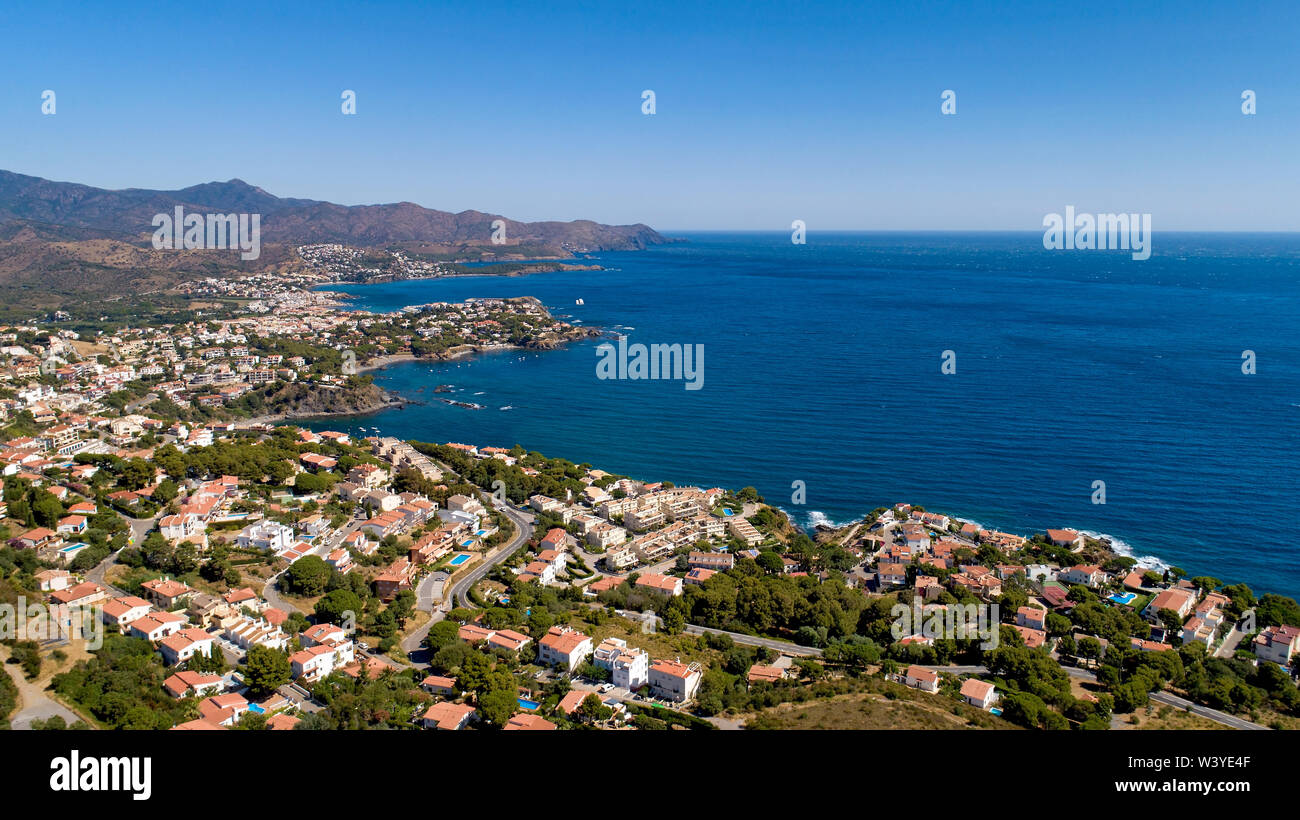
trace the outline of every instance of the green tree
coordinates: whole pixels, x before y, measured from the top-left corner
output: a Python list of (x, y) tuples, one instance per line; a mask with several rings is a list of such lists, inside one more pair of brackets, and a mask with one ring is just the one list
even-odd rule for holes
[(317, 595), (325, 591), (330, 578), (331, 568), (323, 559), (314, 555), (307, 555), (294, 562), (284, 575), (287, 590), (293, 593), (309, 596)]
[(483, 718), (494, 725), (503, 728), (518, 709), (517, 696), (512, 688), (495, 688), (477, 697), (477, 707)]
[(605, 705), (597, 694), (593, 692), (587, 695), (580, 703), (576, 713), (583, 722), (592, 723), (608, 720), (613, 714), (613, 710)]
[(425, 644), (432, 652), (436, 652), (443, 647), (454, 642), (458, 639), (458, 626), (455, 622), (444, 620), (432, 625), (425, 639)]
[(288, 656), (283, 652), (255, 644), (248, 650), (243, 675), (250, 692), (254, 698), (262, 698), (268, 696), (290, 680), (291, 669)]
[[(352, 620), (359, 619), (364, 607), (362, 600), (356, 593), (349, 589), (337, 589), (328, 593), (317, 601), (314, 612), (318, 622), (326, 622), (338, 625), (342, 625), (349, 618), (348, 613), (352, 614)], [(300, 559), (299, 563), (307, 559)]]
[(63, 506), (53, 494), (43, 489), (38, 489), (34, 491), (35, 496), (30, 506), (34, 521), (37, 526), (53, 529), (57, 526), (59, 519), (63, 516), (64, 510)]

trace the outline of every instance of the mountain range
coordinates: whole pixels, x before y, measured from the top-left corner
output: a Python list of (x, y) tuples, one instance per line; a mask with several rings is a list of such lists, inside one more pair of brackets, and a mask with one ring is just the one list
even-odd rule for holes
[(130, 242), (147, 241), (153, 232), (152, 219), (158, 213), (172, 214), (178, 205), (188, 212), (261, 213), (262, 243), (302, 244), (330, 242), (366, 247), (413, 243), (444, 245), (491, 243), (493, 221), (504, 219), (506, 243), (548, 247), (565, 256), (577, 251), (637, 250), (667, 241), (645, 224), (610, 226), (587, 220), (567, 221), (519, 222), (500, 215), (471, 210), (454, 213), (426, 208), (410, 202), (349, 206), (315, 200), (278, 197), (241, 180), (205, 183), (173, 191), (138, 189), (109, 190), (74, 183), (60, 182), (0, 170), (0, 239), (14, 236), (27, 224), (50, 238), (72, 239), (107, 238)]
[[(266, 270), (294, 262), (293, 246), (317, 243), (336, 243), (364, 248), (397, 249), (442, 260), (508, 260), (571, 257), (588, 251), (637, 250), (671, 241), (644, 224), (610, 226), (587, 220), (520, 222), (500, 215), (471, 210), (454, 213), (426, 208), (410, 202), (349, 206), (316, 200), (279, 197), (241, 180), (210, 182), (172, 191), (134, 188), (110, 190), (0, 170), (0, 297), (10, 308), (68, 306), (96, 298), (115, 298), (163, 292), (181, 280)], [(179, 206), (187, 213), (261, 214), (261, 255), (256, 261), (242, 261), (237, 252), (155, 250), (151, 242), (156, 214), (172, 215)], [(493, 222), (505, 221), (504, 244), (493, 244)]]

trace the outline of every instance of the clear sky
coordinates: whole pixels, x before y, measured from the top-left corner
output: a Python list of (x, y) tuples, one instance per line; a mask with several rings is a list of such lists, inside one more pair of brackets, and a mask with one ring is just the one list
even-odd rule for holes
[[(787, 230), (796, 217), (819, 229), (1040, 229), (1045, 212), (1151, 212), (1155, 230), (1300, 230), (1300, 13), (1294, 3), (907, 2), (519, 3), (480, 0), (466, 3), (291, 3), (41, 4), (0, 6), (0, 169), (105, 187), (173, 188), (236, 177), (278, 194), (356, 204), (407, 200), (446, 210), (480, 209), (523, 220), (588, 218), (611, 223), (644, 222), (660, 229)], [(339, 112), (344, 88), (357, 92), (357, 116)], [(943, 90), (957, 92), (957, 115), (940, 114)], [(1242, 90), (1257, 92), (1257, 115), (1241, 114)], [(41, 91), (56, 91), (57, 114), (41, 115)], [(657, 93), (655, 115), (640, 113), (644, 88)]]

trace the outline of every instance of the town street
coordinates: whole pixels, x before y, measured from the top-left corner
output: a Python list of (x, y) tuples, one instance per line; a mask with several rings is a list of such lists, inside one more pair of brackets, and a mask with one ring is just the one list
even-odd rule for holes
[[(506, 560), (528, 541), (533, 534), (534, 516), (516, 509), (507, 504), (493, 506), (504, 513), (515, 525), (516, 531), (509, 541), (492, 552), (475, 568), (453, 583), (448, 591), (442, 583), (442, 589), (446, 591), (437, 607), (432, 609), (432, 618), (401, 641), (401, 648), (418, 668), (428, 667), (427, 658), (415, 663), (414, 656), (417, 652), (423, 653), (421, 645), (429, 630), (434, 624), (444, 619), (448, 611), (456, 605), (471, 607), (468, 591), (494, 568)], [(417, 593), (417, 603), (424, 597)]]

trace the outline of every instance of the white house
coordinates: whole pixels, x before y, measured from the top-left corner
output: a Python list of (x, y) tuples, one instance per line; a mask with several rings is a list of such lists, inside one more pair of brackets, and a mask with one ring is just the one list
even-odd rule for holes
[(683, 664), (677, 661), (657, 660), (649, 667), (648, 680), (653, 694), (657, 697), (677, 702), (690, 701), (695, 695), (703, 678), (699, 663)]
[(183, 662), (197, 654), (202, 655), (207, 655), (211, 653), (214, 642), (214, 638), (207, 632), (196, 627), (192, 627), (180, 631), (164, 639), (159, 646), (166, 664), (170, 666)]
[(538, 644), (538, 663), (545, 665), (559, 666), (570, 673), (585, 660), (593, 651), (592, 641), (587, 635), (568, 627), (556, 626), (551, 628)]
[(1080, 584), (1092, 587), (1097, 587), (1105, 580), (1105, 574), (1098, 565), (1078, 565), (1062, 571), (1058, 575), (1058, 580), (1067, 584)]
[(287, 549), (295, 543), (294, 529), (279, 523), (267, 519), (250, 525), (242, 530), (237, 537), (237, 543), (241, 548), (250, 549), (258, 549), (278, 553)]
[(648, 683), (649, 656), (643, 649), (628, 647), (626, 641), (616, 638), (608, 638), (594, 650), (593, 663), (598, 667), (610, 670), (613, 682), (616, 686), (630, 690), (635, 690)]
[(1300, 628), (1289, 626), (1270, 626), (1261, 631), (1254, 641), (1255, 654), (1260, 659), (1284, 665), (1288, 664), (1290, 660), (1300, 649)]
[(350, 639), (338, 642), (317, 644), (301, 650), (290, 656), (291, 672), (294, 679), (302, 679), (310, 683), (323, 679), (334, 671), (351, 663), (354, 659), (354, 644)]
[(916, 665), (910, 665), (904, 673), (904, 682), (908, 686), (932, 693), (939, 692), (939, 676), (935, 671)]
[(110, 600), (102, 605), (101, 616), (104, 622), (115, 626), (122, 630), (128, 629), (129, 625), (148, 614), (153, 606), (146, 600), (133, 596), (125, 596)]
[(960, 695), (970, 704), (984, 710), (989, 710), (999, 697), (993, 684), (978, 680), (971, 677), (962, 683)]
[(156, 612), (137, 619), (129, 625), (130, 634), (134, 637), (142, 638), (151, 642), (158, 642), (184, 628), (187, 619), (177, 614), (168, 612)]

